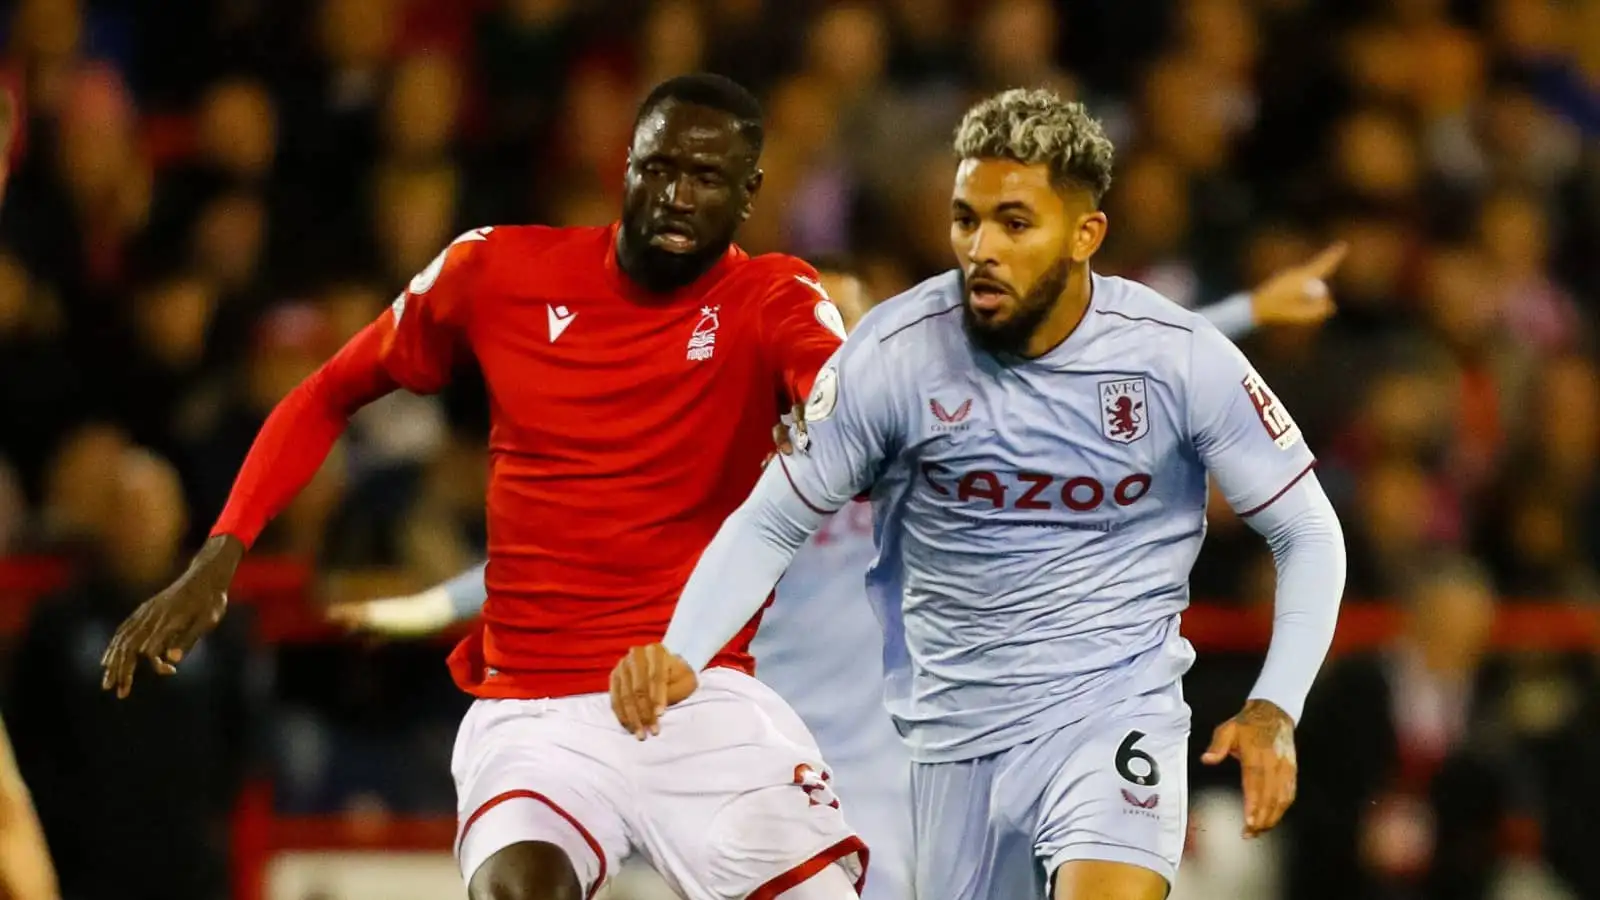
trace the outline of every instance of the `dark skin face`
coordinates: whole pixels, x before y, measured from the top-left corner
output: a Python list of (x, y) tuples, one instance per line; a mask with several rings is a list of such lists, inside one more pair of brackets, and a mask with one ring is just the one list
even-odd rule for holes
[(952, 199), (951, 244), (963, 273), (965, 292), (964, 322), (973, 341), (988, 351), (1030, 358), (1040, 356), (1062, 342), (1080, 322), (1089, 302), (1089, 261), (1104, 240), (1108, 221), (1087, 190), (1052, 183), (1047, 165), (1028, 165), (1005, 159), (969, 159), (960, 163)]
[(726, 252), (738, 228), (749, 215), (763, 178), (756, 155), (738, 128), (736, 117), (720, 110), (668, 100), (646, 115), (635, 130), (626, 174), (622, 224), (618, 240), (618, 262), (629, 277), (650, 291), (663, 292), (683, 287), (704, 274)]

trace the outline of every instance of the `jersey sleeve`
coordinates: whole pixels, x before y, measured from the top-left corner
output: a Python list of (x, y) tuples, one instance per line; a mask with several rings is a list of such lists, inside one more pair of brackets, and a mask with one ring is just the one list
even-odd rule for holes
[(445, 387), (466, 345), (466, 326), (474, 295), (479, 290), (492, 229), (482, 227), (459, 236), (414, 277), (379, 322), (384, 338), (380, 357), (383, 367), (398, 384), (415, 394), (431, 394)]
[(381, 362), (384, 340), (380, 323), (372, 323), (351, 339), (342, 350), (292, 391), (273, 409), (255, 438), (231, 490), (224, 509), (211, 532), (212, 536), (230, 535), (249, 548), (272, 518), (282, 511), (314, 477), (356, 410), (394, 390), (397, 385)]
[(1298, 427), (1283, 404), (1241, 353), (1229, 340), (1213, 327), (1201, 323), (1193, 333), (1188, 376), (1189, 427), (1193, 444), (1209, 472), (1214, 476), (1232, 508), (1246, 518), (1264, 509), (1313, 469), (1315, 459)]
[(763, 303), (761, 327), (763, 350), (777, 381), (777, 389), (792, 403), (802, 402), (811, 392), (814, 378), (823, 364), (839, 347), (846, 336), (842, 317), (822, 286), (815, 270), (799, 263), (791, 271), (781, 275)]
[(1255, 330), (1256, 325), (1254, 317), (1253, 298), (1249, 292), (1240, 292), (1208, 305), (1194, 311), (1207, 320), (1224, 335), (1232, 340), (1241, 339)]
[(777, 457), (792, 488), (809, 507), (826, 514), (838, 510), (872, 485), (900, 443), (901, 423), (886, 360), (876, 340), (869, 334), (860, 334), (840, 348), (817, 374), (804, 410), (804, 431), (795, 437), (796, 454)]

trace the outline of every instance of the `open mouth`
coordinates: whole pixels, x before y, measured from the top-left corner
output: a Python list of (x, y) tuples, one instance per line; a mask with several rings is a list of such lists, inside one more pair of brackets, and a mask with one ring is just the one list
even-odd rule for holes
[(687, 253), (692, 251), (699, 245), (692, 228), (684, 224), (668, 222), (657, 226), (651, 238), (651, 245), (671, 253)]
[(993, 313), (999, 311), (1005, 302), (1011, 295), (1011, 291), (1002, 283), (985, 278), (975, 278), (968, 281), (969, 303), (974, 311), (984, 313)]

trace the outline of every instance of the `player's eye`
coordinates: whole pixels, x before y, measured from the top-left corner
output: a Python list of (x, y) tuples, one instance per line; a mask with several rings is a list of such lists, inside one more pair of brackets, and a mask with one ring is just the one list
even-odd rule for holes
[(1021, 233), (1027, 230), (1031, 227), (1031, 223), (1021, 219), (1011, 219), (1006, 221), (1005, 226), (1008, 232), (1015, 234)]
[(976, 227), (976, 220), (972, 215), (965, 213), (956, 213), (953, 218), (954, 223), (961, 229), (969, 231)]
[(647, 175), (653, 177), (662, 177), (668, 174), (668, 168), (664, 163), (657, 161), (646, 161), (642, 167), (642, 171)]
[(697, 180), (703, 187), (713, 188), (721, 186), (727, 182), (720, 173), (712, 172), (702, 172), (697, 175)]

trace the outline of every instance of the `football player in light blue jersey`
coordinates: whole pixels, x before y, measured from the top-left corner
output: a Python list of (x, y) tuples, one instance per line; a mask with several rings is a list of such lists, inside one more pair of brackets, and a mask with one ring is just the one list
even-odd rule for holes
[[(835, 793), (845, 799), (849, 820), (871, 847), (871, 864), (863, 896), (868, 900), (909, 900), (912, 896), (912, 814), (910, 756), (890, 718), (883, 712), (881, 693), (861, 686), (882, 684), (882, 631), (864, 592), (864, 576), (876, 556), (870, 503), (857, 499), (828, 518), (800, 550), (776, 588), (777, 600), (767, 612), (751, 650), (759, 661), (758, 676), (785, 698), (812, 730), (833, 773)], [(1225, 333), (1237, 337), (1261, 325), (1316, 325), (1334, 311), (1325, 283), (1344, 255), (1343, 245), (1333, 245), (1305, 263), (1274, 274), (1252, 291), (1236, 294), (1198, 311)], [(354, 628), (393, 637), (426, 636), (479, 615), (486, 595), (481, 564), (433, 588), (416, 594), (342, 604), (331, 610), (334, 618)], [(851, 331), (872, 304), (863, 285), (847, 263), (818, 260), (822, 281)], [(649, 891), (631, 883), (622, 890)]]
[(884, 627), (885, 701), (913, 756), (915, 884), (927, 900), (1163, 898), (1175, 877), (1185, 834), (1188, 711), (1180, 687), (1194, 652), (1178, 631), (1190, 571), (1204, 536), (1208, 472), (1231, 504), (1269, 542), (1278, 570), (1275, 625), (1263, 672), (1240, 713), (1216, 729), (1205, 762), (1241, 761), (1247, 835), (1273, 828), (1294, 798), (1294, 724), (1331, 641), (1344, 581), (1344, 540), (1298, 426), (1240, 352), (1211, 324), (1138, 283), (1094, 274), (1089, 265), (1108, 228), (1099, 204), (1111, 181), (1112, 146), (1084, 108), (1045, 91), (1015, 89), (976, 105), (959, 126), (951, 237), (960, 267), (875, 308), (818, 377), (793, 456), (780, 456), (711, 543), (690, 578), (663, 643), (633, 649), (613, 673), (613, 705), (625, 727), (647, 740), (664, 708), (693, 691), (694, 675), (759, 607), (797, 551), (831, 513), (870, 488), (878, 553), (867, 587)]

